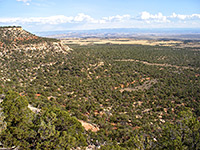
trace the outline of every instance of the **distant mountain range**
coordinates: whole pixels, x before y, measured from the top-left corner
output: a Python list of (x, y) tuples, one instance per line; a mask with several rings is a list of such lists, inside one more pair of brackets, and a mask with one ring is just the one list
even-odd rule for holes
[(187, 39), (199, 40), (200, 38), (200, 28), (141, 28), (112, 28), (110, 29), (104, 29), (84, 30), (79, 30), (53, 31), (39, 32), (35, 32), (35, 34), (42, 36), (48, 37), (59, 38), (107, 38), (125, 38), (154, 39), (166, 38), (175, 39), (183, 39), (183, 40)]

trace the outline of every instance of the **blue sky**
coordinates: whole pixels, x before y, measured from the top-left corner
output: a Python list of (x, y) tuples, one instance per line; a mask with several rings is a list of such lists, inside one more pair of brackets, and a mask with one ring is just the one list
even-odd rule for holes
[(67, 30), (99, 29), (100, 28), (200, 28), (200, 0), (0, 0), (0, 25), (20, 25), (24, 28), (30, 31), (44, 31)]

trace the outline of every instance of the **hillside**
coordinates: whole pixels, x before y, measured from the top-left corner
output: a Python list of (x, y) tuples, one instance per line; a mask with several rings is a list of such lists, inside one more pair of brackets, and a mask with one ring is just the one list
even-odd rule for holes
[[(84, 130), (80, 123), (76, 118), (72, 118), (67, 112), (53, 106), (48, 102), (43, 99), (37, 99), (29, 95), (40, 96), (40, 94), (35, 94), (34, 88), (41, 87), (36, 85), (32, 86), (33, 81), (39, 77), (41, 73), (50, 71), (47, 69), (57, 63), (60, 57), (67, 58), (67, 56), (72, 50), (67, 45), (63, 45), (61, 41), (54, 39), (39, 37), (28, 32), (19, 27), (0, 27), (0, 71), (1, 69), (0, 76), (0, 149), (43, 149), (45, 146), (48, 149), (52, 139), (55, 143), (63, 140), (66, 142), (61, 146), (67, 149), (78, 146), (80, 147), (86, 145), (85, 137), (83, 139)], [(40, 104), (44, 103), (45, 107), (41, 105), (36, 108), (37, 104), (35, 101), (36, 99)], [(53, 144), (58, 148), (60, 148), (60, 145)], [(53, 134), (59, 135), (59, 138), (55, 136)], [(70, 139), (70, 143), (66, 141)], [(58, 123), (58, 120), (63, 122)], [(48, 76), (44, 77), (48, 79)], [(45, 79), (43, 83), (46, 83)], [(54, 118), (51, 118), (53, 114)]]
[[(8, 28), (1, 28), (1, 41), (4, 45), (0, 47), (0, 103), (0, 143), (5, 147), (19, 147), (22, 149), (89, 149), (131, 149), (200, 149), (200, 125), (199, 121), (200, 113), (199, 95), (200, 79), (200, 54), (199, 47), (182, 48), (162, 46), (136, 45), (114, 45), (109, 44), (101, 45), (70, 45), (70, 48), (61, 41), (53, 39), (39, 37), (25, 31), (23, 29), (14, 27), (12, 29)], [(30, 107), (40, 111), (30, 112)], [(24, 40), (15, 40), (19, 37), (23, 37)]]
[(8, 46), (10, 44), (23, 44), (32, 43), (30, 44), (35, 43), (39, 43), (43, 41), (58, 41), (54, 39), (50, 39), (39, 37), (25, 30), (20, 26), (6, 26), (4, 27), (0, 27), (0, 36), (1, 34), (0, 39), (1, 44), (2, 48), (4, 46)]
[[(36, 75), (34, 71), (33, 70), (37, 71), (36, 70), (45, 66), (49, 66), (57, 62), (45, 62), (45, 58), (60, 55), (67, 54), (69, 53), (71, 49), (67, 46), (62, 44), (62, 42), (58, 40), (54, 39), (46, 38), (39, 37), (28, 32), (24, 30), (20, 27), (1, 27), (0, 30), (0, 36), (1, 34), (0, 41), (1, 41), (0, 46), (1, 51), (0, 52), (0, 66), (2, 78), (0, 80), (2, 83), (10, 80), (9, 78), (17, 72), (21, 72), (20, 73), (24, 72), (19, 80), (21, 85), (23, 81), (24, 83), (24, 77), (26, 81), (27, 80), (33, 80), (34, 76)], [(14, 62), (18, 64), (13, 66)], [(20, 77), (16, 76), (14, 77), (18, 78)]]
[[(17, 46), (22, 46), (22, 49), (25, 46), (31, 46), (33, 44), (41, 44), (45, 45), (45, 43), (52, 43), (56, 45), (55, 43), (52, 42), (56, 42), (60, 43), (58, 44), (57, 45), (61, 47), (58, 48), (62, 49), (62, 47), (60, 41), (52, 38), (49, 38), (39, 37), (25, 30), (20, 26), (6, 26), (4, 27), (0, 27), (0, 47), (3, 48), (15, 48)], [(65, 49), (68, 50), (68, 49), (69, 48)], [(64, 48), (63, 49), (65, 52)]]

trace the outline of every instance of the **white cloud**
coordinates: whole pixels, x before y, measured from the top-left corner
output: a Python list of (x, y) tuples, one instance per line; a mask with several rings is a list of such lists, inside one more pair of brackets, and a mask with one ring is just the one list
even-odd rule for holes
[(114, 16), (104, 17), (100, 20), (99, 19), (99, 23), (113, 22), (125, 22), (123, 21), (128, 20), (132, 17), (131, 16), (127, 14), (128, 15), (121, 15), (123, 16), (118, 15)]
[(18, 0), (16, 1), (21, 1), (25, 3), (29, 1), (32, 1), (30, 0)]
[(100, 23), (117, 22), (122, 22), (130, 18), (130, 15), (125, 15), (121, 16), (119, 15), (107, 17), (103, 17), (102, 19), (97, 20), (88, 15), (84, 14), (85, 13), (81, 13), (76, 16), (69, 16), (69, 17), (62, 15), (53, 16), (45, 17), (39, 17), (21, 18), (0, 18), (0, 23), (23, 23), (21, 24), (30, 23), (48, 24), (54, 24), (71, 23), (91, 23), (95, 24)]
[(187, 15), (183, 15), (174, 13), (168, 18), (177, 19), (183, 20), (192, 19), (200, 19), (200, 14), (195, 14)]
[[(152, 14), (146, 11), (144, 11), (138, 16), (132, 16), (128, 14), (124, 15), (107, 16), (100, 18), (94, 18), (90, 16), (83, 13), (78, 14), (75, 16), (70, 16), (60, 15), (45, 17), (34, 17), (24, 18), (20, 17), (14, 18), (0, 18), (0, 25), (20, 25), (27, 28), (31, 27), (32, 28), (36, 28), (33, 30), (36, 30), (41, 29), (39, 30), (45, 29), (48, 27), (53, 30), (60, 29), (68, 27), (72, 29), (83, 29), (106, 28), (150, 28), (148, 27), (154, 28), (177, 27), (198, 27), (199, 29), (200, 19), (200, 14), (193, 14), (187, 15), (172, 13), (171, 15), (167, 16), (163, 15), (162, 13)], [(23, 0), (23, 2), (28, 2), (28, 0)]]
[(17, 0), (19, 2), (23, 2), (25, 3), (32, 0)]
[(63, 15), (56, 15), (58, 16), (42, 17), (38, 17), (22, 18), (0, 18), (0, 23), (11, 23), (26, 24), (32, 23), (43, 24), (59, 24), (66, 23), (70, 23), (75, 19), (72, 17), (67, 17)]
[(169, 16), (165, 16), (161, 13), (160, 12), (156, 14), (150, 14), (149, 12), (143, 11), (145, 12), (142, 12), (139, 18), (147, 23), (151, 23), (155, 22), (156, 24), (156, 22), (161, 23), (165, 23), (174, 22), (172, 23), (179, 21), (185, 21), (196, 20), (200, 21), (200, 14), (195, 14), (187, 15), (172, 13), (173, 14)]
[(98, 21), (91, 17), (91, 16), (83, 14), (85, 13), (80, 13), (72, 19), (74, 20), (72, 21), (77, 22), (86, 22), (97, 23)]
[(141, 13), (141, 19), (146, 20), (151, 18), (151, 14), (148, 12), (145, 11)]
[(175, 18), (183, 20), (186, 19), (187, 16), (185, 15), (181, 15), (174, 13), (171, 15), (171, 18)]
[(158, 14), (153, 15), (148, 12), (145, 11), (141, 13), (141, 18), (140, 16), (141, 19), (146, 21), (150, 23), (151, 21), (154, 22), (164, 22), (162, 23), (166, 22), (170, 22), (165, 15), (164, 17), (163, 14), (159, 12)]
[(140, 19), (148, 22), (169, 22), (173, 20), (171, 19), (175, 19), (174, 21), (182, 20), (193, 19), (200, 19), (200, 14), (183, 15), (181, 14), (172, 13), (172, 15), (170, 16), (165, 16), (161, 13), (159, 11), (159, 13), (154, 15), (149, 13), (149, 12), (144, 11), (144, 12), (141, 13)]
[(29, 1), (30, 2), (32, 1), (30, 0), (15, 0), (19, 2), (23, 2), (27, 5), (30, 5)]

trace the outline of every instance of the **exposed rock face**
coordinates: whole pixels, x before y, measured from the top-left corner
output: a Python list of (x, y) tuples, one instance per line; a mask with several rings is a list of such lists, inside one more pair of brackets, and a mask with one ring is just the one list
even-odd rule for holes
[[(45, 42), (47, 41), (39, 43), (34, 43), (21, 45), (13, 44), (13, 47), (11, 47), (15, 50), (23, 51), (22, 50), (25, 52), (37, 50), (38, 51), (43, 51), (50, 52), (48, 51), (53, 50), (55, 52), (65, 53), (65, 54), (69, 52), (71, 49), (67, 45), (63, 45), (60, 41), (56, 42)], [(7, 49), (4, 49), (4, 52), (6, 52), (5, 50)], [(7, 50), (9, 51), (8, 48)]]
[(0, 27), (0, 49), (2, 50), (11, 49), (15, 49), (17, 50), (22, 49), (26, 51), (27, 50), (32, 50), (36, 49), (41, 50), (45, 50), (50, 48), (55, 50), (57, 52), (61, 52), (65, 53), (70, 50), (71, 50), (68, 46), (64, 45), (61, 41), (54, 39), (39, 37), (23, 29), (22, 27), (18, 26), (10, 26), (8, 27)]
[(23, 29), (22, 27), (18, 26), (10, 26), (6, 27), (0, 27), (0, 56), (4, 56), (4, 55), (9, 53), (11, 49), (12, 50), (17, 50), (26, 52), (32, 50), (47, 51), (52, 50), (57, 53), (57, 52), (66, 53), (71, 50), (67, 45), (63, 44), (63, 42), (58, 40), (54, 39), (39, 37)]
[(36, 113), (38, 113), (42, 110), (35, 107), (31, 106), (33, 105), (28, 104), (28, 108), (33, 112)]
[(91, 130), (92, 132), (96, 132), (99, 131), (99, 126), (98, 128), (95, 124), (91, 124), (86, 122), (82, 120), (78, 120), (82, 125), (85, 129), (86, 131)]
[(35, 39), (36, 40), (41, 38), (37, 36), (26, 31), (21, 28), (23, 27), (18, 27), (12, 26), (14, 27), (0, 27), (0, 43), (1, 41), (0, 45), (4, 44), (5, 47), (5, 44), (17, 43), (21, 42), (30, 41), (32, 40), (32, 43)]

